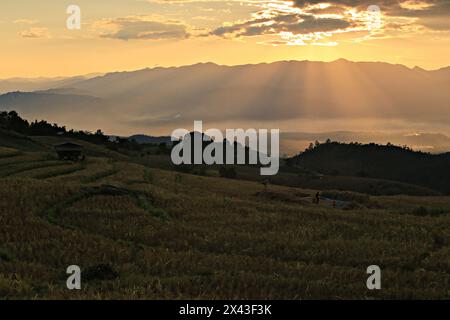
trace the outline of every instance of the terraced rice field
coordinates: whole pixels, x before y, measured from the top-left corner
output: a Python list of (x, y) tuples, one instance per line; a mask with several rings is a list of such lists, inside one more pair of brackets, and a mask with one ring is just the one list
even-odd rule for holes
[[(66, 298), (185, 299), (221, 299), (400, 298), (450, 298), (450, 197), (374, 197), (355, 203), (352, 209), (343, 210), (302, 201), (302, 197), (314, 195), (315, 191), (273, 186), (265, 193), (262, 186), (256, 183), (190, 175), (153, 169), (115, 158), (90, 156), (84, 163), (72, 163), (55, 160), (45, 153), (30, 153), (2, 148), (0, 152), (0, 298), (30, 298), (43, 299)], [(382, 291), (369, 291), (366, 286), (366, 268), (374, 263), (382, 269)], [(66, 287), (66, 267), (76, 264), (82, 268), (82, 290), (69, 291)]]

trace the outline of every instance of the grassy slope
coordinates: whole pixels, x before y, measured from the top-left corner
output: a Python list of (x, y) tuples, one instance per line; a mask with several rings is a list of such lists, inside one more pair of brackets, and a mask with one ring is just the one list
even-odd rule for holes
[(128, 158), (122, 154), (109, 150), (101, 146), (88, 142), (81, 140), (70, 138), (65, 138), (48, 136), (36, 137), (31, 137), (34, 142), (38, 143), (46, 148), (46, 150), (51, 150), (53, 146), (59, 143), (66, 142), (72, 142), (84, 146), (84, 151), (88, 156), (101, 157), (105, 157), (124, 160)]
[(41, 151), (45, 149), (44, 147), (37, 142), (32, 140), (31, 138), (11, 131), (0, 128), (0, 145), (3, 148), (11, 148), (16, 149), (22, 151)]
[[(441, 193), (432, 189), (420, 186), (404, 183), (388, 180), (380, 179), (345, 176), (341, 176), (325, 175), (320, 178), (305, 174), (303, 175), (286, 171), (281, 168), (279, 174), (269, 178), (271, 183), (288, 186), (321, 190), (346, 190), (374, 195), (395, 195), (402, 194), (422, 196), (437, 195), (441, 195)], [(254, 180), (258, 181), (266, 178), (259, 175), (259, 169), (249, 168), (238, 168), (238, 177), (247, 180)]]
[[(260, 175), (260, 169), (256, 167), (244, 166), (235, 167), (238, 179), (261, 182), (268, 179), (273, 184), (302, 188), (306, 188), (320, 190), (346, 190), (374, 195), (396, 195), (403, 194), (417, 196), (431, 196), (442, 195), (442, 193), (436, 190), (427, 187), (390, 180), (373, 178), (341, 175), (324, 175), (320, 178), (315, 174), (309, 170), (305, 170), (301, 168), (286, 166), (282, 159), (280, 169), (277, 175), (269, 177)], [(170, 170), (175, 170), (170, 160), (170, 155), (165, 154), (161, 155), (149, 154), (145, 152), (136, 152), (132, 153), (128, 152), (133, 159), (141, 164), (155, 168)], [(212, 175), (219, 176), (219, 166), (211, 166), (205, 169), (210, 177)]]
[[(271, 298), (295, 299), (306, 298), (450, 298), (450, 197), (373, 197), (357, 200), (352, 210), (333, 209), (326, 203), (314, 206), (307, 197), (315, 191), (270, 185), (266, 194), (258, 183), (188, 175), (148, 168), (114, 158), (90, 157), (83, 168), (74, 168), (80, 164), (61, 163), (55, 167), (45, 153), (16, 153), (10, 148), (0, 150), (0, 161), (4, 161), (0, 173), (0, 298)], [(65, 289), (65, 269), (74, 263), (83, 269), (83, 290), (75, 292)], [(365, 289), (366, 267), (376, 263), (382, 267), (382, 291), (375, 292)], [(37, 159), (49, 165), (32, 169)], [(103, 263), (111, 266), (100, 272), (96, 271)], [(2, 172), (9, 173), (2, 179)]]

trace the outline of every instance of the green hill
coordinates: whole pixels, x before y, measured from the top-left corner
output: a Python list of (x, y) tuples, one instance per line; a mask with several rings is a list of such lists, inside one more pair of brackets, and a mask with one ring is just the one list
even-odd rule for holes
[(450, 195), (450, 154), (444, 154), (436, 155), (413, 151), (407, 148), (390, 145), (384, 145), (369, 144), (363, 145), (355, 143), (348, 144), (335, 142), (319, 144), (292, 158), (288, 162), (291, 167), (305, 168), (328, 175), (390, 180), (423, 187)]

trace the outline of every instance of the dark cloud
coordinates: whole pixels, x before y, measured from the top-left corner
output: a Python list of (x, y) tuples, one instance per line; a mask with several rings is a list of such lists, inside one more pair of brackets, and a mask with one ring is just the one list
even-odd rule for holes
[(315, 14), (344, 14), (345, 8), (346, 7), (335, 5), (331, 5), (328, 7), (324, 8), (320, 8), (308, 9), (308, 13)]
[(377, 5), (385, 15), (393, 17), (401, 17), (418, 18), (417, 24), (422, 25), (430, 29), (439, 30), (450, 30), (450, 0), (380, 0), (376, 1), (370, 0), (294, 0), (294, 5), (299, 8), (305, 9), (312, 5), (323, 3), (328, 3), (332, 6), (322, 9), (313, 9), (308, 12), (316, 14), (321, 13), (327, 13), (330, 11), (339, 10), (339, 8), (355, 8), (360, 11), (365, 10), (372, 5)]
[(291, 32), (294, 34), (298, 34), (316, 32), (325, 32), (340, 29), (345, 29), (351, 25), (349, 22), (344, 20), (331, 18), (319, 18), (312, 15), (289, 14), (287, 15), (282, 15), (272, 18), (265, 18), (255, 19), (229, 26), (219, 27), (211, 33), (218, 36), (233, 35), (238, 37), (241, 36), (254, 36), (268, 34), (277, 34), (281, 32)]
[[(448, 17), (450, 13), (450, 0), (376, 0), (378, 1), (369, 0), (294, 0), (294, 6), (301, 8), (305, 8), (311, 5), (323, 3), (330, 3), (334, 8), (341, 6), (355, 8), (359, 10), (365, 10), (372, 5), (377, 5), (385, 14), (393, 16), (418, 17), (443, 16), (444, 15)], [(426, 4), (429, 6), (424, 6), (418, 10), (417, 6), (414, 10), (412, 3), (417, 5)], [(319, 8), (316, 12), (322, 11)], [(329, 10), (326, 8), (322, 10)]]
[(344, 5), (350, 7), (367, 7), (375, 4), (380, 6), (390, 6), (394, 4), (398, 5), (399, 1), (397, 0), (376, 0), (378, 1), (370, 0), (305, 0), (307, 1), (301, 0), (294, 0), (295, 5), (299, 7), (304, 7), (308, 5), (313, 5), (323, 3), (328, 3), (334, 5)]
[(125, 18), (118, 18), (109, 21), (105, 23), (116, 28), (116, 30), (112, 32), (108, 32), (101, 34), (101, 37), (125, 40), (137, 39), (152, 40), (175, 39), (182, 39), (190, 37), (186, 26), (182, 24), (173, 22), (169, 22), (151, 21), (133, 17), (129, 17)]
[(320, 31), (324, 32), (329, 31), (340, 29), (344, 29), (352, 25), (347, 21), (339, 19), (329, 18), (319, 18), (312, 16), (302, 16), (303, 21), (297, 23), (289, 24), (283, 27), (281, 31), (289, 31), (295, 33), (320, 32)]

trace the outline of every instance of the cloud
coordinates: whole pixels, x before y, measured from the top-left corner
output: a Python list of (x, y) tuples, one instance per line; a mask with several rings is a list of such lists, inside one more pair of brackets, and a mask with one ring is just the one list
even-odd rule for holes
[[(352, 0), (293, 0), (289, 1), (277, 0), (147, 0), (151, 2), (156, 2), (176, 4), (191, 3), (189, 2), (200, 3), (206, 3), (223, 2), (244, 4), (266, 8), (294, 7), (306, 13), (317, 14), (341, 14), (348, 10), (353, 10), (353, 12), (360, 13), (366, 11), (369, 6), (374, 5), (379, 6), (383, 14), (390, 17), (405, 17), (418, 18), (417, 24), (428, 25), (431, 29), (435, 25), (437, 29), (442, 29), (442, 25), (448, 25), (443, 21), (448, 18), (450, 14), (450, 0)], [(434, 24), (435, 20), (440, 20)]]
[(409, 10), (426, 10), (433, 6), (433, 4), (426, 1), (418, 0), (407, 0), (400, 3), (399, 2), (400, 7)]
[(34, 39), (43, 38), (49, 38), (51, 37), (50, 33), (48, 29), (43, 27), (33, 27), (29, 29), (21, 31), (17, 34), (23, 38), (30, 38)]
[(239, 21), (225, 24), (213, 30), (210, 34), (227, 38), (235, 38), (265, 36), (278, 37), (278, 39), (267, 39), (258, 43), (277, 45), (285, 44), (288, 45), (298, 45), (315, 44), (330, 45), (331, 42), (322, 42), (323, 39), (331, 37), (335, 33), (349, 32), (357, 28), (364, 28), (363, 22), (358, 20), (350, 13), (346, 12), (340, 7), (327, 4), (309, 5), (302, 9), (295, 7), (293, 2), (279, 1), (267, 1), (260, 4), (260, 10), (252, 15), (250, 19), (243, 21)]
[(299, 34), (315, 32), (325, 32), (349, 27), (351, 23), (347, 21), (333, 18), (319, 18), (312, 15), (285, 15), (283, 16), (275, 17), (272, 19), (255, 19), (233, 25), (220, 27), (211, 32), (212, 34), (222, 36), (231, 34), (236, 37), (245, 36), (252, 36), (268, 34), (279, 34), (283, 32), (289, 32), (295, 34)]
[(95, 23), (94, 24), (94, 28), (100, 30), (100, 37), (107, 38), (126, 40), (124, 41), (136, 39), (147, 40), (168, 40), (185, 39), (189, 37), (188, 26), (179, 21), (173, 20), (160, 20), (147, 16), (129, 16), (120, 18), (104, 19)]
[[(244, 0), (243, 2), (248, 4), (257, 5), (260, 9), (252, 15), (249, 19), (225, 23), (211, 31), (209, 34), (226, 38), (265, 37), (260, 43), (278, 45), (284, 44), (289, 45), (335, 45), (340, 41), (361, 41), (412, 36), (421, 33), (428, 33), (450, 31), (450, 1), (446, 0), (300, 0), (287, 1), (269, 0), (260, 1)], [(373, 21), (374, 13), (368, 9), (375, 4), (380, 8), (379, 23), (375, 28)], [(343, 37), (343, 33), (349, 35)]]
[[(156, 3), (175, 4), (196, 3), (203, 3), (222, 2), (237, 2), (237, 0), (147, 0), (148, 2), (152, 3)], [(241, 2), (245, 2), (248, 0), (242, 0), (244, 1), (239, 1)]]
[[(190, 33), (190, 37), (203, 36), (216, 36), (229, 39), (243, 39), (247, 37), (259, 38), (257, 43), (277, 45), (336, 45), (340, 42), (356, 42), (394, 38), (406, 38), (420, 34), (430, 34), (450, 31), (450, 0), (300, 0), (285, 1), (281, 0), (149, 0), (147, 1), (178, 5), (190, 3), (226, 3), (230, 5), (230, 9), (237, 10), (231, 6), (234, 2), (242, 7), (254, 8), (248, 17), (242, 16), (234, 21), (224, 21), (221, 26), (208, 26), (209, 30), (202, 34)], [(380, 9), (380, 17), (379, 24), (374, 25), (369, 6), (377, 5)], [(217, 17), (219, 21), (224, 17)]]
[(327, 3), (336, 7), (355, 9), (359, 11), (367, 10), (370, 5), (375, 5), (379, 6), (383, 14), (392, 17), (412, 17), (419, 18), (419, 23), (421, 22), (420, 19), (428, 17), (448, 17), (450, 13), (450, 1), (446, 0), (380, 0), (376, 1), (370, 0), (330, 0), (326, 1), (322, 0), (294, 0), (295, 7), (302, 9), (323, 3)]
[(38, 20), (24, 19), (18, 19), (12, 22), (15, 24), (20, 24), (31, 25), (39, 23), (39, 21)]

